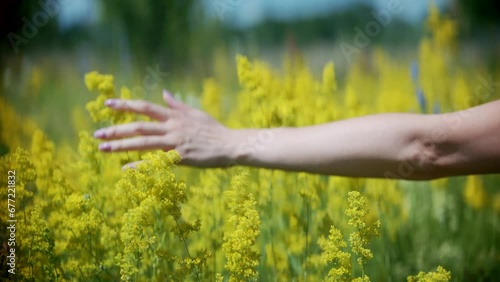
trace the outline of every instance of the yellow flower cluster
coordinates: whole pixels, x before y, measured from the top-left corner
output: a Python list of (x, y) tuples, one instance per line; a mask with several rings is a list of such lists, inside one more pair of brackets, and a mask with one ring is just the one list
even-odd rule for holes
[[(265, 64), (261, 62), (250, 62), (245, 56), (237, 56), (237, 63), (238, 79), (243, 89), (238, 98), (237, 109), (232, 112), (228, 121), (239, 122), (232, 125), (239, 127), (270, 127), (310, 125), (334, 120), (337, 118), (335, 101), (333, 95), (337, 89), (333, 63), (328, 63), (325, 67), (323, 73), (323, 82), (316, 82), (310, 71), (305, 65), (296, 64), (301, 67), (288, 68), (286, 76), (282, 78), (274, 72)], [(299, 58), (292, 58), (292, 60), (299, 60)]]
[(368, 212), (366, 200), (358, 191), (353, 191), (348, 193), (349, 197), (348, 198), (349, 207), (346, 211), (346, 214), (349, 218), (348, 224), (354, 227), (356, 231), (350, 234), (349, 239), (350, 245), (353, 251), (358, 257), (357, 261), (362, 267), (369, 260), (373, 258), (373, 254), (370, 249), (366, 248), (371, 238), (380, 236), (380, 222), (378, 219), (371, 227), (367, 225), (365, 217), (367, 216)]
[[(122, 225), (120, 236), (124, 248), (117, 258), (122, 280), (128, 281), (135, 277), (159, 277), (167, 262), (175, 262), (178, 266), (167, 276), (169, 280), (176, 281), (183, 280), (192, 273), (198, 276), (201, 269), (210, 253), (206, 252), (197, 257), (192, 257), (189, 250), (187, 241), (190, 234), (200, 229), (200, 222), (189, 223), (182, 218), (181, 206), (186, 200), (186, 187), (184, 183), (176, 181), (176, 177), (172, 170), (175, 164), (180, 161), (179, 155), (174, 151), (167, 153), (160, 151), (144, 155), (142, 163), (138, 164), (136, 169), (127, 169), (116, 186), (117, 194), (125, 196), (129, 206), (122, 219)], [(172, 234), (185, 246), (186, 254), (180, 255), (178, 251), (185, 248), (174, 249), (166, 248), (168, 241), (173, 239)], [(171, 234), (166, 236), (165, 231)]]
[(333, 262), (337, 265), (331, 269), (328, 274), (328, 279), (331, 281), (350, 281), (351, 273), (352, 269), (351, 262), (351, 254), (342, 250), (342, 249), (348, 247), (340, 231), (332, 225), (329, 234), (328, 239), (322, 237), (318, 240), (318, 244), (323, 251), (321, 255), (322, 258), (326, 264)]
[(54, 240), (53, 235), (49, 229), (46, 222), (43, 218), (41, 208), (37, 207), (32, 210), (29, 216), (30, 220), (19, 225), (18, 233), (19, 239), (20, 237), (19, 245), (27, 250), (25, 260), (25, 266), (29, 266), (21, 268), (21, 275), (27, 278), (35, 280), (40, 272), (44, 274), (43, 276), (55, 281), (59, 276), (55, 268), (56, 263), (55, 262), (56, 258), (54, 248)]
[[(91, 116), (94, 122), (110, 122), (113, 124), (127, 123), (134, 120), (134, 115), (126, 112), (115, 111), (105, 106), (105, 101), (108, 99), (116, 98), (115, 93), (114, 79), (112, 75), (104, 75), (94, 71), (85, 75), (85, 84), (90, 91), (97, 90), (99, 93), (97, 99), (87, 103), (87, 109)], [(120, 99), (131, 99), (131, 93), (129, 89), (125, 87), (123, 87), (120, 92)]]
[(214, 79), (208, 79), (204, 81), (203, 85), (202, 102), (201, 100), (202, 107), (207, 113), (217, 120), (221, 120), (221, 114), (223, 113), (222, 109), (221, 100), (221, 91), (218, 85)]
[(455, 47), (455, 41), (457, 34), (457, 23), (454, 21), (441, 15), (440, 14), (438, 8), (435, 4), (431, 4), (429, 12), (429, 17), (427, 23), (427, 25), (437, 46), (446, 48)]
[(408, 282), (447, 282), (451, 280), (451, 273), (445, 269), (441, 266), (438, 266), (436, 271), (434, 272), (429, 272), (427, 273), (423, 272), (419, 272), (418, 275), (414, 276), (409, 276), (407, 279)]
[[(16, 179), (15, 183), (16, 197), (16, 202), (22, 204), (28, 204), (28, 201), (33, 197), (33, 193), (32, 189), (28, 189), (30, 184), (36, 179), (37, 170), (35, 171), (31, 157), (28, 151), (20, 147), (18, 147), (15, 151), (6, 155), (1, 157), (0, 162), (0, 171), (3, 176), (8, 175), (8, 171), (16, 171)], [(7, 184), (7, 177), (2, 177), (2, 182), (1, 182), (4, 189), (4, 193), (6, 193), (8, 185)], [(7, 216), (4, 212), (1, 216)]]
[(230, 212), (228, 221), (233, 227), (228, 230), (224, 236), (224, 242), (222, 247), (226, 255), (227, 261), (225, 267), (230, 273), (229, 282), (236, 282), (254, 280), (258, 278), (258, 273), (255, 268), (259, 265), (259, 253), (253, 249), (260, 231), (260, 218), (256, 206), (256, 202), (252, 194), (247, 192), (245, 185), (246, 179), (245, 175), (240, 174), (233, 177), (231, 181), (232, 190), (225, 193), (228, 200), (227, 204)]
[[(378, 219), (370, 228), (366, 222), (366, 218), (368, 211), (366, 199), (357, 191), (348, 192), (348, 199), (349, 207), (345, 212), (349, 219), (348, 224), (354, 227), (354, 231), (349, 234), (349, 245), (352, 252), (358, 257), (357, 261), (361, 268), (361, 277), (353, 278), (352, 281), (370, 281), (368, 276), (364, 272), (364, 266), (369, 260), (373, 258), (373, 253), (367, 247), (372, 237), (380, 236), (380, 228), (381, 224)], [(342, 232), (332, 225), (329, 234), (328, 240), (322, 237), (318, 240), (318, 245), (323, 249), (322, 258), (325, 264), (333, 262), (337, 265), (331, 269), (328, 274), (329, 281), (351, 281), (352, 266), (351, 265), (351, 253), (341, 250), (346, 248), (347, 245), (343, 238)]]
[[(1, 175), (14, 168), (19, 171), (16, 187), (16, 199), (23, 208), (19, 213), (19, 256), (19, 280), (64, 281), (267, 281), (337, 281), (402, 280), (415, 266), (409, 261), (394, 263), (393, 251), (414, 221), (428, 219), (415, 212), (422, 206), (439, 206), (443, 211), (442, 227), (457, 226), (456, 210), (444, 212), (445, 206), (437, 201), (452, 192), (463, 198), (469, 213), (494, 221), (499, 216), (482, 216), (490, 207), (500, 212), (500, 193), (489, 188), (490, 182), (487, 177), (472, 176), (459, 180), (417, 184), (386, 179), (360, 179), (248, 168), (214, 169), (198, 169), (176, 166), (180, 157), (174, 152), (150, 152), (144, 155), (134, 152), (106, 154), (97, 151), (98, 143), (88, 131), (91, 125), (80, 123), (79, 145), (71, 147), (55, 143), (26, 118), (20, 116), (0, 97), (1, 149), (9, 152), (0, 159)], [(396, 62), (383, 50), (375, 50), (368, 68), (365, 59), (352, 63), (345, 75), (345, 81), (338, 82), (334, 63), (328, 63), (320, 70), (312, 71), (299, 55), (285, 59), (283, 71), (274, 70), (265, 63), (242, 56), (236, 57), (237, 71), (230, 76), (204, 80), (201, 101), (202, 108), (230, 127), (291, 127), (315, 124), (368, 114), (393, 111), (430, 113), (461, 109), (495, 97), (475, 97), (476, 78), (466, 69), (456, 65), (453, 55), (456, 25), (432, 11), (428, 26), (429, 34), (421, 41), (416, 62)], [(135, 116), (105, 108), (104, 101), (110, 98), (133, 98), (125, 87), (116, 95), (113, 76), (92, 72), (85, 77), (86, 87), (99, 93), (86, 107), (97, 127), (131, 121)], [(241, 145), (250, 150), (260, 150), (274, 139), (275, 129), (261, 131)], [(428, 279), (450, 279), (449, 272), (440, 268), (435, 272), (410, 277), (409, 281)], [(226, 91), (237, 76), (240, 83), (239, 95), (227, 95)], [(120, 170), (124, 164), (141, 159), (136, 169)], [(217, 76), (223, 76), (224, 63), (215, 62)], [(431, 185), (444, 188), (456, 184), (465, 189), (430, 189)], [(425, 194), (426, 202), (418, 198), (419, 193)], [(4, 213), (0, 214), (3, 223), (7, 220)], [(75, 120), (82, 114), (75, 112)], [(380, 240), (372, 240), (383, 233)]]
[(483, 186), (482, 176), (468, 176), (466, 180), (464, 192), (464, 198), (465, 202), (475, 209), (479, 209), (485, 206), (486, 200), (486, 193)]
[(15, 111), (15, 108), (8, 104), (4, 97), (0, 96), (0, 144), (6, 147), (10, 151), (15, 151), (19, 147), (25, 144), (27, 140), (31, 137), (33, 133), (37, 128), (36, 124), (32, 119), (27, 117), (21, 116)]

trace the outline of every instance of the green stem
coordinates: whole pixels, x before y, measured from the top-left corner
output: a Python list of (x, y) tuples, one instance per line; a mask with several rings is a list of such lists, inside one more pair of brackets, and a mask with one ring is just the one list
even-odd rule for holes
[[(183, 236), (179, 236), (181, 240), (182, 241), (185, 248), (185, 250), (189, 258), (192, 260), (192, 256), (191, 256), (187, 245), (187, 241)], [(197, 281), (201, 281), (199, 274), (199, 270), (197, 265), (196, 267), (195, 265), (194, 272), (197, 278)], [(174, 216), (174, 220), (175, 220), (180, 235), (180, 225), (177, 219)]]
[(311, 207), (310, 206), (310, 202), (308, 198), (306, 201), (306, 228), (305, 233), (306, 237), (305, 248), (304, 267), (304, 280), (305, 282), (307, 277), (308, 263), (308, 259), (307, 261), (309, 249), (308, 246), (309, 231), (310, 219), (310, 211)]
[(137, 251), (136, 253), (136, 264), (137, 272), (136, 272), (134, 281), (138, 281), (139, 268), (140, 260), (140, 255)]
[[(270, 224), (270, 228), (269, 228), (271, 248), (273, 259), (273, 270), (274, 278), (276, 281), (277, 277), (277, 273), (276, 257), (274, 245), (274, 234), (273, 225), (274, 224)], [(272, 202), (273, 196), (273, 188), (272, 181), (270, 181), (269, 190), (269, 195), (270, 195), (268, 200), (269, 210), (269, 217), (270, 215), (269, 222), (271, 223), (273, 218), (273, 200)], [(271, 170), (271, 179), (274, 179), (274, 170)]]

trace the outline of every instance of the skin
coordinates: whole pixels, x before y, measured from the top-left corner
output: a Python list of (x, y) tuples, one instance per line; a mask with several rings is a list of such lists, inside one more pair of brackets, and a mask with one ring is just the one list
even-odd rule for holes
[(129, 111), (151, 117), (155, 122), (137, 122), (100, 129), (94, 135), (105, 142), (100, 144), (100, 151), (110, 152), (134, 150), (177, 150), (182, 158), (181, 164), (200, 167), (221, 167), (239, 165), (353, 177), (391, 178), (417, 180), (426, 180), (459, 175), (500, 173), (500, 100), (485, 104), (459, 112), (431, 115), (396, 113), (373, 115), (299, 128), (253, 129), (236, 130), (227, 128), (208, 115), (177, 100), (165, 90), (163, 96), (168, 107), (139, 100), (106, 100), (106, 106), (119, 111)]

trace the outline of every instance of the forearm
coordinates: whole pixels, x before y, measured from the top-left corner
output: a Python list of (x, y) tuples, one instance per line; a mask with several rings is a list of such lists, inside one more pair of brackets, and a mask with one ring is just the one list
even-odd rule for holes
[[(231, 141), (234, 147), (232, 158), (237, 164), (260, 167), (334, 175), (357, 177), (393, 177), (411, 179), (427, 179), (436, 177), (429, 169), (425, 156), (425, 150), (422, 146), (421, 140), (425, 133), (426, 116), (410, 114), (383, 114), (358, 118), (302, 128), (285, 128), (278, 130), (271, 130), (267, 133), (255, 129), (234, 131)], [(259, 134), (267, 137), (259, 139)]]

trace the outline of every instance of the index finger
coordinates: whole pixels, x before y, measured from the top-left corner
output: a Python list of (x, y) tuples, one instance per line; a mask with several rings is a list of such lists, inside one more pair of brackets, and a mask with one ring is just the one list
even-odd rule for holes
[(115, 110), (122, 111), (126, 111), (133, 112), (139, 114), (144, 115), (156, 120), (163, 121), (167, 120), (169, 116), (169, 109), (159, 105), (141, 100), (114, 99), (109, 99), (105, 101), (105, 105)]

